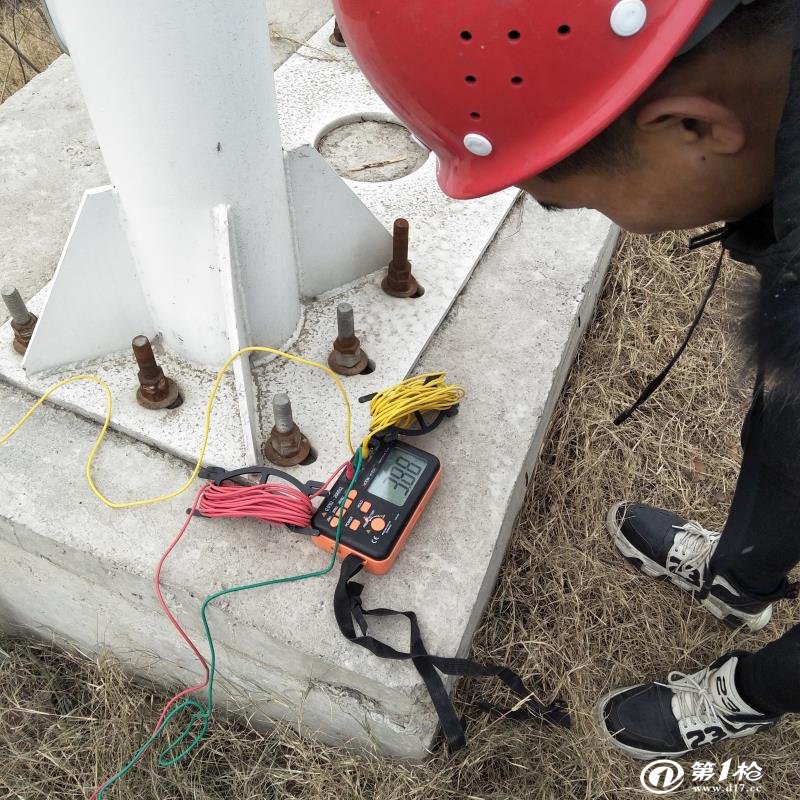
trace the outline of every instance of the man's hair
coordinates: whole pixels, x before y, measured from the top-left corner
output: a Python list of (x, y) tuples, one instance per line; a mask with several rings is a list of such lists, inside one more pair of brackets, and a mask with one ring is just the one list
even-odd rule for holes
[[(789, 34), (793, 27), (795, 16), (795, 0), (756, 0), (751, 4), (739, 6), (719, 27), (698, 45), (685, 54), (675, 58), (652, 86), (657, 86), (660, 82), (677, 73), (691, 68), (711, 53), (742, 50), (757, 41)], [(605, 172), (622, 172), (636, 164), (635, 136), (635, 105), (579, 150), (544, 172), (539, 177), (553, 181), (572, 176), (585, 170)]]

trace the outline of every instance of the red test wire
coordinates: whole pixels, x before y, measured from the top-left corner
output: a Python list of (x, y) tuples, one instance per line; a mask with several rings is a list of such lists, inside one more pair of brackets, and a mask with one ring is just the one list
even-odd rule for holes
[[(161, 571), (166, 560), (183, 536), (192, 520), (194, 513), (202, 499), (204, 493), (208, 488), (207, 484), (199, 490), (185, 521), (180, 530), (161, 557), (157, 565), (154, 578), (156, 595), (162, 609), (169, 620), (200, 662), (205, 674), (205, 678), (202, 682), (183, 690), (174, 696), (166, 703), (156, 724), (153, 729), (151, 736), (158, 731), (172, 706), (187, 695), (205, 688), (208, 684), (209, 678), (209, 667), (205, 658), (174, 616), (164, 600), (160, 585)], [(103, 789), (113, 780), (109, 779), (97, 788), (91, 796), (89, 800), (95, 800)], [(138, 755), (140, 759), (144, 751)]]
[[(176, 694), (166, 703), (150, 737), (158, 733), (171, 708), (181, 699), (208, 686), (209, 680), (209, 669), (208, 662), (174, 616), (164, 600), (160, 584), (161, 574), (165, 561), (183, 537), (197, 510), (205, 516), (220, 517), (255, 517), (267, 523), (294, 525), (309, 528), (314, 511), (311, 501), (322, 494), (341, 472), (350, 466), (350, 460), (338, 467), (321, 487), (309, 497), (295, 488), (279, 484), (264, 484), (248, 487), (229, 485), (218, 486), (212, 483), (207, 484), (199, 490), (183, 525), (159, 560), (155, 572), (155, 592), (162, 609), (169, 620), (200, 662), (205, 674), (203, 681)], [(101, 792), (116, 779), (119, 773), (98, 786), (89, 800), (96, 800)], [(143, 749), (126, 770), (131, 767), (147, 752)], [(213, 499), (206, 501), (209, 493)]]
[(315, 509), (311, 501), (320, 495), (349, 463), (349, 461), (339, 467), (317, 491), (309, 497), (297, 488), (285, 484), (273, 483), (244, 486), (229, 484), (207, 486), (199, 505), (199, 511), (203, 516), (221, 518), (253, 518), (269, 524), (289, 525), (301, 528), (309, 528)]

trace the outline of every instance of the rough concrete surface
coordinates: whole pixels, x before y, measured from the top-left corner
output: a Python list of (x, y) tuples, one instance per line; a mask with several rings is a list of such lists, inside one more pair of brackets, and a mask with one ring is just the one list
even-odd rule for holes
[[(460, 414), (422, 442), (444, 465), (443, 484), (392, 572), (384, 577), (365, 576), (365, 605), (418, 610), (429, 650), (446, 655), (465, 654), (492, 587), (555, 400), (560, 391), (582, 329), (588, 321), (617, 233), (608, 220), (584, 211), (549, 216), (529, 200), (519, 201), (423, 357), (419, 369), (443, 369), (468, 392)], [(100, 504), (87, 488), (82, 468), (98, 430), (94, 423), (47, 405), (0, 452), (0, 543), (4, 575), (0, 585), (0, 615), (6, 623), (64, 637), (91, 651), (106, 645), (135, 668), (171, 684), (196, 679), (197, 666), (159, 611), (152, 590), (152, 567), (182, 522), (191, 494), (154, 506), (116, 512)], [(340, 637), (331, 611), (335, 573), (325, 578), (228, 598), (212, 608), (209, 619), (218, 647), (221, 700), (259, 719), (281, 716), (330, 741), (375, 745), (391, 755), (422, 758), (435, 733), (435, 714), (411, 665), (381, 661)], [(63, 60), (0, 108), (0, 137), (19, 135), (16, 149), (1, 164), (3, 217), (20, 221), (0, 232), (3, 277), (18, 283), (26, 295), (39, 289), (50, 275), (82, 188), (104, 182), (101, 160), (84, 156), (94, 145), (67, 59)], [(305, 539), (257, 523), (195, 520), (164, 572), (165, 596), (193, 637), (202, 636), (197, 612), (201, 598), (220, 588), (320, 568), (327, 558)], [(182, 484), (188, 473), (185, 463), (112, 432), (96, 462), (99, 487), (116, 501), (150, 496)], [(49, 126), (70, 126), (84, 153), (39, 162)], [(30, 404), (31, 396), (0, 384), (0, 433), (8, 429)], [(401, 623), (375, 623), (375, 634), (406, 648), (408, 635)], [(41, 235), (13, 235), (34, 225)]]

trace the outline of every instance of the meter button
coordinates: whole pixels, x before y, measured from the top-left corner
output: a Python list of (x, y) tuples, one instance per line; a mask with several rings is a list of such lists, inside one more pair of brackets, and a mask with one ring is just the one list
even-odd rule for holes
[(376, 532), (380, 532), (384, 530), (386, 526), (386, 522), (383, 518), (377, 517), (372, 520), (370, 524), (371, 529)]
[(372, 506), (371, 502), (365, 501), (364, 501), (360, 504), (359, 508), (362, 512), (367, 513), (371, 510)]
[(345, 509), (349, 509), (351, 506), (353, 501), (351, 500), (353, 499), (347, 499), (345, 502), (344, 507)]
[(360, 528), (361, 524), (360, 520), (356, 519), (354, 519), (349, 523), (349, 528), (354, 531), (358, 530)]
[(357, 496), (357, 490), (354, 489), (349, 492), (348, 498), (352, 500), (356, 498)]

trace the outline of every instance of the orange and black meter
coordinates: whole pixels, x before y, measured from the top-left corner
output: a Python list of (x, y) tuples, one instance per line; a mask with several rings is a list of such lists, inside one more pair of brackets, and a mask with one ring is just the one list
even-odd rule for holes
[(442, 473), (441, 464), (435, 456), (405, 443), (394, 440), (389, 442), (379, 442), (364, 461), (355, 485), (349, 490), (351, 479), (343, 472), (314, 516), (312, 524), (319, 534), (314, 539), (315, 544), (329, 552), (333, 550), (341, 514), (342, 522), (339, 553), (343, 558), (352, 553), (363, 560), (367, 571), (376, 574), (385, 574), (394, 563), (401, 549), (431, 498), (440, 481)]

